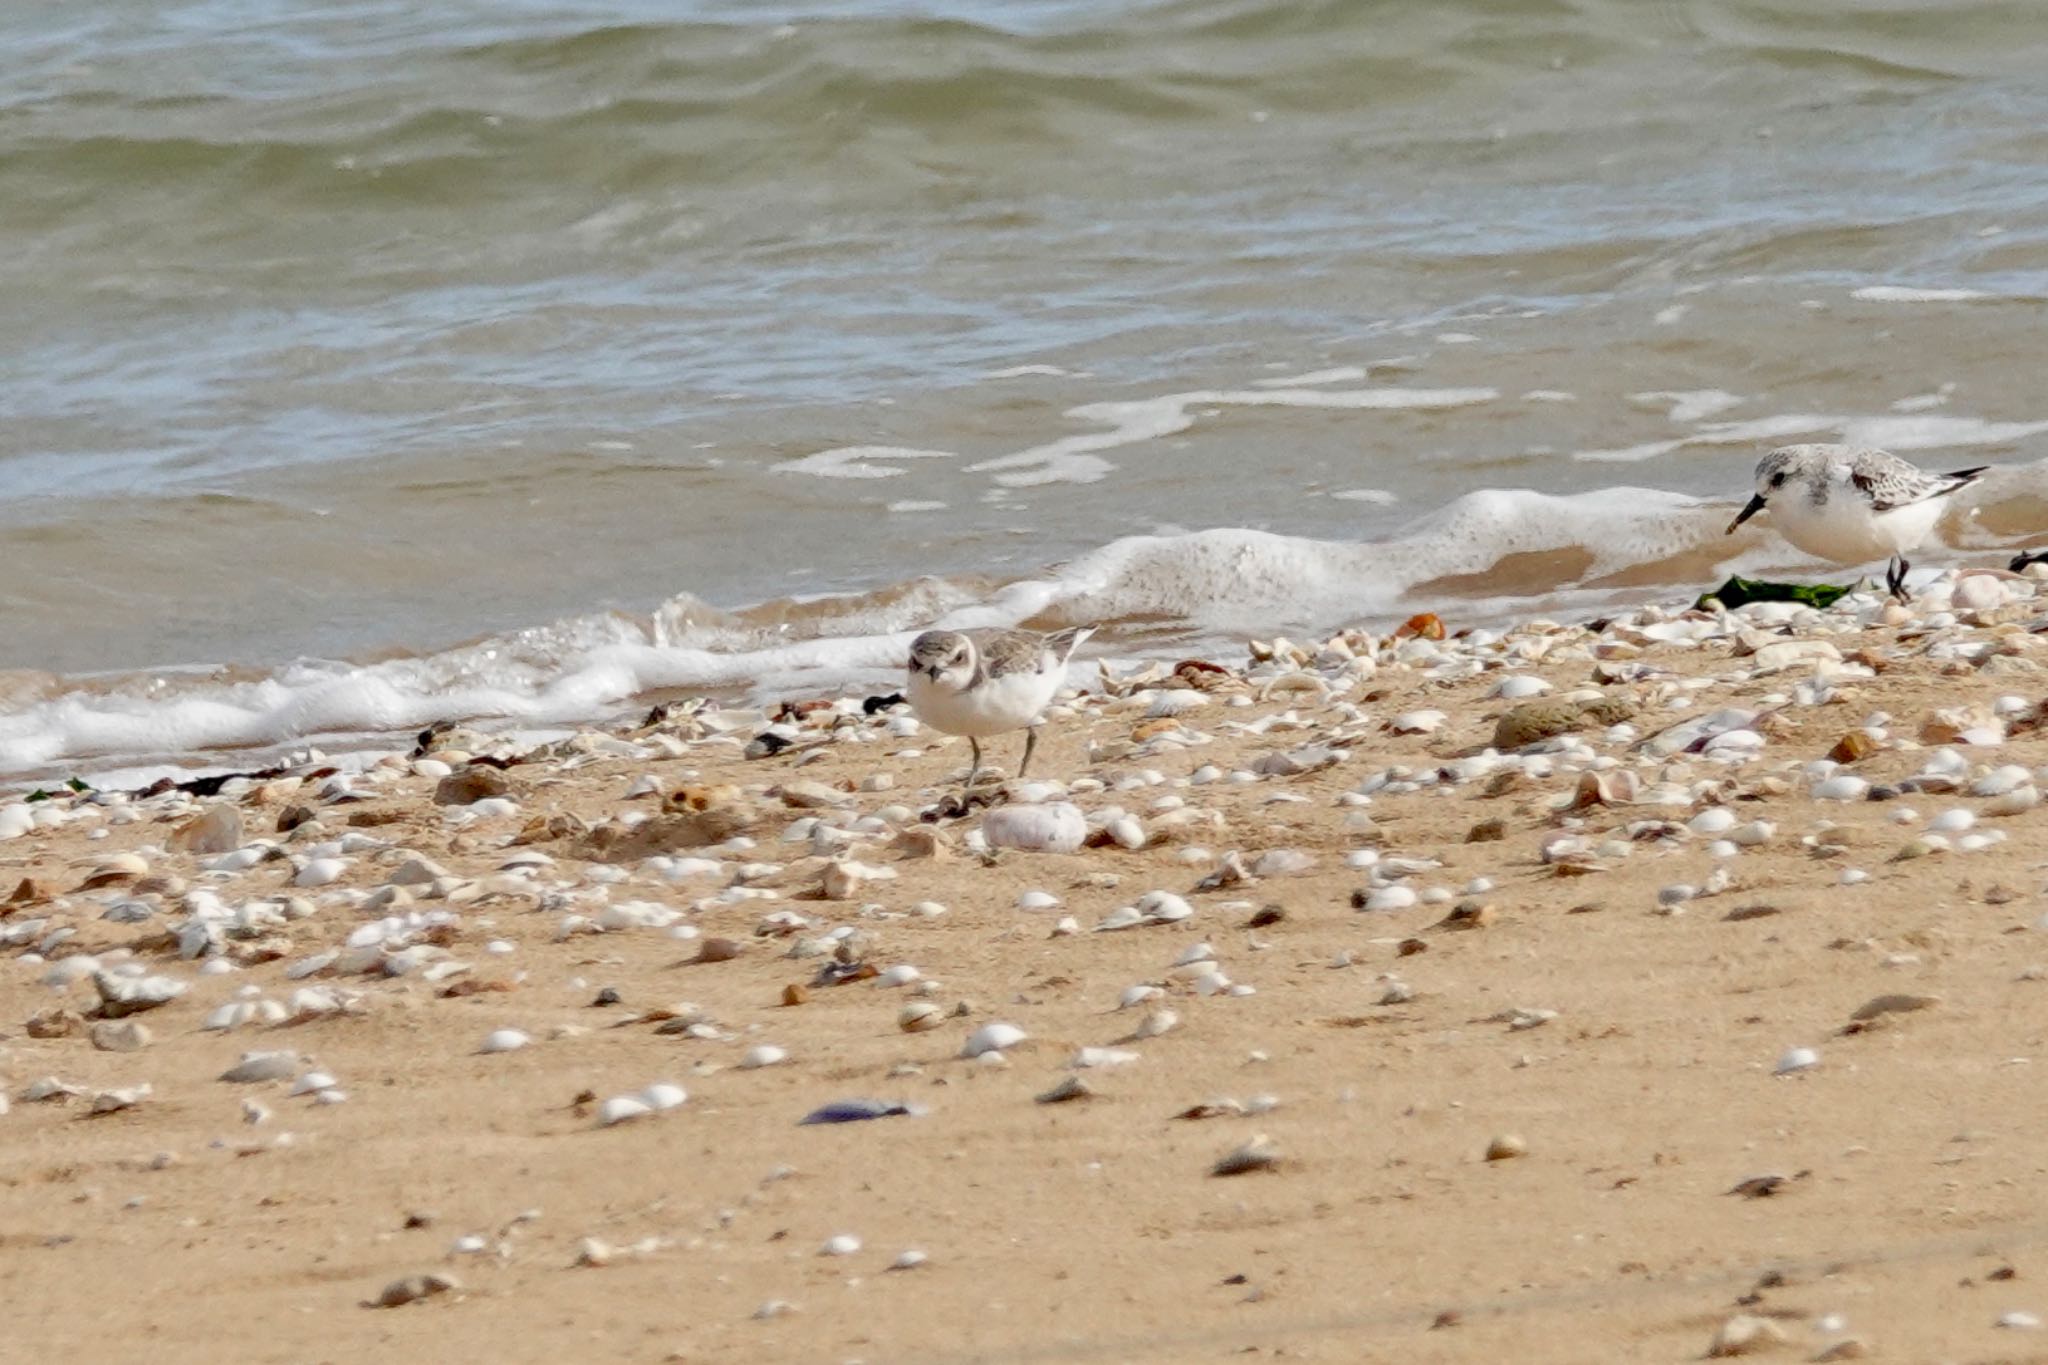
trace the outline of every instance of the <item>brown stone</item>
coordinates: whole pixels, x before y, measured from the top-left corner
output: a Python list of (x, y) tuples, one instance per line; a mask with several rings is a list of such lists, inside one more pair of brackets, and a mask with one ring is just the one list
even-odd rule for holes
[(784, 1007), (791, 1007), (800, 1006), (808, 1002), (808, 990), (801, 983), (792, 983), (785, 986), (781, 995), (781, 1002)]
[(490, 766), (472, 765), (441, 779), (436, 787), (433, 798), (435, 804), (444, 806), (469, 805), (479, 800), (512, 795), (513, 785), (503, 772)]
[(1828, 752), (1827, 757), (1837, 763), (1854, 764), (1876, 751), (1877, 745), (1867, 731), (1855, 730), (1844, 734)]

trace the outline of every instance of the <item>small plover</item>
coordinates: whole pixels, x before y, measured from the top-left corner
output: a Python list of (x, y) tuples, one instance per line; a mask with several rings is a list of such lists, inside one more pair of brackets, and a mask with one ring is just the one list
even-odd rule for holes
[(1753, 515), (1769, 508), (1774, 526), (1788, 543), (1808, 554), (1844, 565), (1856, 565), (1890, 555), (1886, 584), (1894, 597), (1905, 600), (1906, 553), (1924, 543), (1943, 515), (1947, 497), (1975, 481), (1987, 467), (1934, 474), (1881, 450), (1836, 444), (1798, 444), (1775, 449), (1760, 459), (1755, 472), (1756, 492), (1727, 528), (1729, 535)]
[(912, 641), (905, 694), (918, 717), (939, 731), (969, 737), (973, 759), (960, 809), (964, 812), (982, 765), (980, 739), (1024, 728), (1027, 737), (1017, 777), (1025, 777), (1037, 739), (1042, 714), (1062, 684), (1071, 655), (1093, 630), (1084, 626), (1049, 634), (1020, 630), (927, 631)]

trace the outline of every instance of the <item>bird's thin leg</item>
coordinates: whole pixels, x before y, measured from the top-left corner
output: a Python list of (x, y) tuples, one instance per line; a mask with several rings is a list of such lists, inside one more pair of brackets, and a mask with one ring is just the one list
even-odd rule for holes
[(1027, 738), (1018, 773), (1018, 777), (1020, 781), (1026, 777), (1028, 769), (1037, 740), (1039, 731), (1037, 726), (1027, 727)]
[(1901, 555), (1895, 555), (1888, 571), (1887, 582), (1891, 595), (1900, 602), (1910, 601), (1910, 596), (1905, 587), (1906, 574), (1910, 566), (1907, 560)]
[(978, 738), (969, 736), (972, 759), (969, 773), (962, 796), (961, 807), (963, 814), (971, 808), (974, 787), (978, 777), (982, 761)]

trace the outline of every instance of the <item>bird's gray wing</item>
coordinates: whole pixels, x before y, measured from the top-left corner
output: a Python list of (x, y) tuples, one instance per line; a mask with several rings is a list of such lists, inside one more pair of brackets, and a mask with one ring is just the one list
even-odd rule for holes
[(1884, 512), (1955, 492), (1973, 481), (1985, 471), (1983, 467), (1943, 474), (1931, 474), (1887, 452), (1867, 450), (1858, 452), (1850, 461), (1850, 481), (1869, 498), (1874, 511)]
[(980, 677), (999, 677), (1015, 673), (1037, 673), (1063, 666), (1075, 647), (1092, 632), (1092, 628), (1078, 627), (1047, 634), (1025, 630), (986, 629), (970, 632), (975, 642), (980, 662)]

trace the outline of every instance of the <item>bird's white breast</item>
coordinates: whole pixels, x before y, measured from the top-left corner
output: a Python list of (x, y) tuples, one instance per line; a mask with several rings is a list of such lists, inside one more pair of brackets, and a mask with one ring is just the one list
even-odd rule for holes
[(1816, 505), (1799, 490), (1773, 500), (1770, 508), (1772, 520), (1785, 540), (1809, 555), (1846, 565), (1858, 564), (1913, 550), (1928, 538), (1943, 513), (1943, 499), (1934, 498), (1881, 513), (1874, 511), (1854, 487), (1834, 487), (1827, 502)]
[(1035, 722), (1056, 694), (1065, 670), (1053, 667), (1041, 672), (1020, 672), (984, 679), (978, 686), (956, 691), (937, 686), (925, 673), (913, 672), (909, 677), (904, 694), (922, 721), (949, 734), (982, 737), (1023, 728)]

